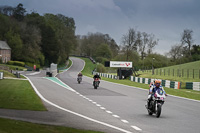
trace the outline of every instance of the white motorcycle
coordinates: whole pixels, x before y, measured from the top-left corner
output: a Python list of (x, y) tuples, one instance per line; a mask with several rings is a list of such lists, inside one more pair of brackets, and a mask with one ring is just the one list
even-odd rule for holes
[(148, 109), (148, 114), (150, 115), (155, 114), (157, 118), (159, 118), (161, 114), (162, 106), (164, 104), (166, 96), (165, 95), (163, 90), (161, 89), (158, 90), (157, 89), (155, 93), (153, 97), (152, 95), (152, 99), (149, 104), (149, 109), (146, 104), (147, 111)]

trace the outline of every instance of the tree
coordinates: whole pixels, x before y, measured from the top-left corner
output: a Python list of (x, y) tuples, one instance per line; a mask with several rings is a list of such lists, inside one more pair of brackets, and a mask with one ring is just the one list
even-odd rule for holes
[(181, 37), (181, 41), (182, 45), (183, 45), (187, 44), (188, 46), (188, 52), (191, 57), (191, 48), (193, 43), (193, 39), (192, 34), (193, 36), (193, 30), (187, 29), (186, 28), (183, 32)]
[(11, 48), (11, 55), (12, 55), (11, 59), (14, 60), (18, 60), (22, 59), (22, 57), (21, 59), (22, 55), (23, 41), (21, 39), (19, 34), (14, 32), (11, 28), (5, 35), (5, 38), (7, 42)]
[(14, 18), (18, 20), (18, 21), (22, 21), (24, 18), (26, 11), (26, 10), (27, 9), (23, 8), (23, 4), (19, 3), (21, 4), (17, 4), (19, 5), (15, 8), (14, 9), (14, 13), (13, 14)]
[(176, 61), (177, 58), (178, 60), (179, 56), (180, 58), (183, 53), (183, 48), (181, 44), (177, 44), (177, 45), (172, 46), (171, 49), (168, 54), (169, 54), (173, 61)]
[(126, 60), (128, 61), (132, 50), (137, 50), (137, 33), (135, 29), (131, 28), (129, 29), (127, 34), (123, 35), (122, 39), (122, 43), (124, 47), (124, 49), (126, 52)]
[(148, 34), (144, 32), (142, 33), (138, 32), (137, 37), (137, 41), (139, 48), (139, 50), (141, 54), (141, 59), (143, 60), (145, 56), (146, 53), (145, 52), (146, 48), (148, 44), (149, 38), (148, 37), (149, 35)]
[(98, 46), (100, 47), (97, 48), (96, 55), (97, 57), (101, 57), (109, 59), (113, 58), (112, 57), (112, 53), (108, 45), (106, 44), (102, 44)]
[(194, 61), (200, 60), (200, 45), (193, 45), (191, 51), (192, 57)]
[(151, 34), (149, 35), (148, 44), (148, 52), (146, 53), (151, 54), (152, 54), (152, 50), (158, 43), (158, 39), (155, 40), (155, 35)]
[(14, 8), (10, 6), (0, 6), (0, 13), (8, 16), (12, 16), (14, 11)]

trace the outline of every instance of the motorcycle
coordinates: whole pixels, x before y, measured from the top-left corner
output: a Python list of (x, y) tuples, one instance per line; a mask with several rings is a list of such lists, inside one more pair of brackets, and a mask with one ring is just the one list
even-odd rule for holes
[(96, 88), (99, 87), (99, 82), (100, 84), (99, 78), (95, 78), (93, 83), (94, 89), (98, 89)]
[(77, 80), (79, 84), (80, 84), (82, 80), (82, 76), (78, 76)]
[(161, 114), (162, 106), (164, 104), (166, 96), (165, 95), (163, 90), (161, 88), (160, 90), (156, 90), (155, 94), (152, 96), (152, 99), (149, 104), (149, 109), (147, 105), (146, 104), (146, 108), (147, 110), (149, 115), (155, 114), (157, 118), (159, 118)]

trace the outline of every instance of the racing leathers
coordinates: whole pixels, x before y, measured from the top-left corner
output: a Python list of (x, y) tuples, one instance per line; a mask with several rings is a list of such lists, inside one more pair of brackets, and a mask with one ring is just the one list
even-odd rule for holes
[(165, 95), (167, 95), (164, 89), (161, 85), (158, 87), (157, 87), (154, 85), (152, 85), (149, 90), (149, 93), (147, 103), (147, 107), (149, 108), (150, 107), (150, 103), (152, 99), (152, 98), (157, 90), (160, 90), (158, 89), (162, 90)]

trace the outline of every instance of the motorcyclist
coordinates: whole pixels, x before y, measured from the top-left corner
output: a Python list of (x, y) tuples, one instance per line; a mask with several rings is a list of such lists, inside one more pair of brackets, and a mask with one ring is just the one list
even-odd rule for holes
[(82, 77), (83, 76), (81, 72), (78, 73), (78, 78), (79, 76)]
[(164, 89), (161, 85), (161, 81), (159, 80), (155, 80), (155, 84), (151, 86), (150, 90), (149, 88), (149, 92), (147, 104), (148, 109), (150, 107), (150, 103), (152, 99), (152, 98), (157, 90), (160, 90), (158, 89), (162, 90), (166, 97), (167, 95)]
[[(94, 80), (97, 79), (95, 78), (101, 79), (101, 78), (97, 72), (93, 77)], [(94, 85), (95, 81), (93, 81), (93, 85)], [(99, 83), (100, 85), (100, 80)]]
[(154, 87), (155, 85), (155, 81), (157, 80), (152, 80), (154, 81), (150, 83), (149, 86), (150, 88), (149, 88), (149, 92), (150, 94), (150, 89), (153, 85)]

